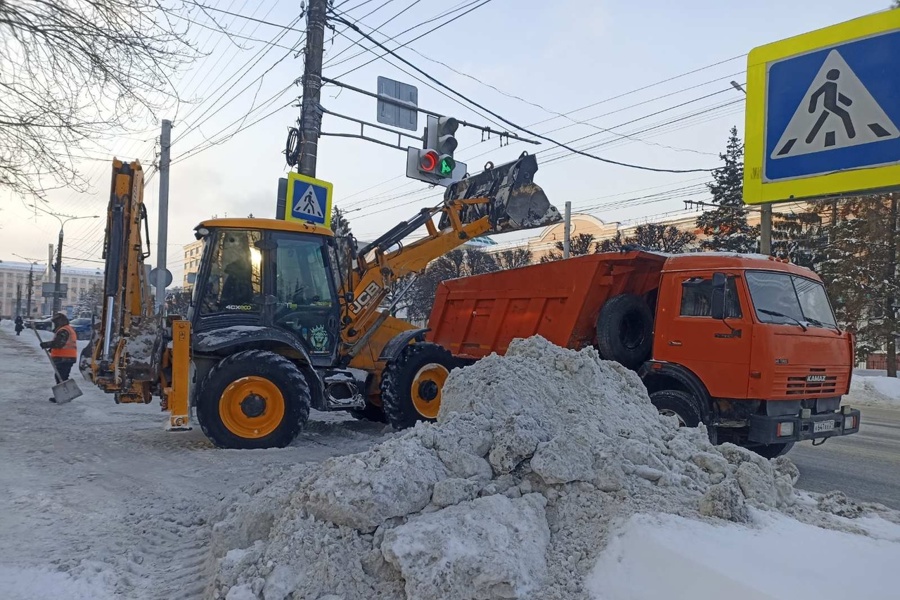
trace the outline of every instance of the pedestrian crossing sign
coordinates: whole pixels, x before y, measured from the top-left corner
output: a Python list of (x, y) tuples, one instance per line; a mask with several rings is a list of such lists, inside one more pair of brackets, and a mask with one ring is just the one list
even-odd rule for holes
[(330, 228), (333, 185), (329, 182), (292, 172), (288, 176), (285, 203), (285, 219), (289, 221), (300, 221)]
[(751, 205), (787, 200), (819, 198), (900, 189), (900, 8), (871, 15), (756, 48), (749, 54), (748, 65), (744, 187), (744, 201)]

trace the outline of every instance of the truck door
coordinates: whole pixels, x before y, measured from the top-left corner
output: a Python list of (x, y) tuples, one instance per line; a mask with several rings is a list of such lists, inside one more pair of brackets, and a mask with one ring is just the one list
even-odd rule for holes
[(713, 397), (726, 398), (745, 398), (747, 394), (752, 333), (749, 304), (738, 274), (727, 274), (726, 289), (726, 320), (714, 319), (711, 315), (712, 273), (675, 273), (664, 277), (659, 304), (654, 345), (654, 359), (679, 364), (689, 369), (702, 380)]

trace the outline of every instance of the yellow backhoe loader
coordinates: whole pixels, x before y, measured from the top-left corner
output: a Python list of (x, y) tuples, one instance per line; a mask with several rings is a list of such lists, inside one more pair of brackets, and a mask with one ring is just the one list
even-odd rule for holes
[[(464, 179), (448, 187), (441, 205), (424, 209), (361, 249), (320, 226), (270, 219), (215, 219), (202, 222), (194, 230), (203, 247), (189, 314), (165, 317), (154, 312), (142, 234), (150, 236), (143, 201), (143, 173), (139, 163), (114, 160), (104, 251), (105, 266), (104, 303), (100, 324), (79, 363), (84, 376), (120, 402), (147, 402), (159, 395), (171, 430), (191, 429), (191, 408), (204, 432), (215, 445), (228, 448), (280, 447), (289, 444), (305, 424), (311, 407), (321, 411), (346, 410), (361, 418), (385, 419), (398, 429), (438, 416), (442, 387), (455, 361), (443, 347), (423, 341), (426, 330), (391, 316), (384, 299), (402, 277), (423, 271), (429, 262), (478, 236), (538, 227), (560, 221), (560, 215), (533, 180), (538, 165), (534, 156), (524, 154), (517, 160)], [(402, 240), (424, 226), (426, 236), (406, 245)]]

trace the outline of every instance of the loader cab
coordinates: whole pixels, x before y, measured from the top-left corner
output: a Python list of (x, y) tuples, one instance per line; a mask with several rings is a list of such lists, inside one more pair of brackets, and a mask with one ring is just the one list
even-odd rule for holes
[(202, 223), (197, 229), (197, 236), (205, 242), (192, 298), (191, 319), (195, 332), (208, 338), (215, 332), (237, 336), (266, 336), (266, 330), (276, 329), (279, 339), (288, 339), (300, 345), (315, 365), (328, 366), (336, 360), (340, 335), (340, 311), (334, 239), (330, 230), (318, 226), (263, 219), (219, 219)]

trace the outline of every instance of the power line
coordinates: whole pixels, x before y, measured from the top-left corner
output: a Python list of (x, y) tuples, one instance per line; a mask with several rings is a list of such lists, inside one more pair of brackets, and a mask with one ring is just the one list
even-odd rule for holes
[[(468, 9), (452, 18), (423, 33), (418, 36), (398, 45), (395, 51), (413, 42), (418, 40), (484, 6), (493, 0), (475, 0), (459, 8), (459, 10)], [(401, 32), (386, 41), (392, 41), (401, 35), (444, 17), (452, 13), (456, 9), (451, 9), (443, 14), (422, 22)], [(387, 52), (349, 70), (334, 78), (337, 79), (344, 77), (364, 67), (389, 54), (393, 54), (393, 51), (388, 50), (379, 44)], [(337, 66), (355, 58), (371, 50), (367, 48), (362, 52), (358, 53), (331, 66)]]
[[(391, 22), (421, 2), (423, 0), (413, 0), (413, 2), (403, 9), (395, 14), (372, 30), (373, 33), (378, 31), (383, 27)], [(352, 48), (354, 44), (350, 44), (338, 53), (329, 59), (329, 61), (335, 60), (340, 56)], [(361, 20), (366, 18), (379, 9), (385, 5), (383, 5), (354, 21), (358, 23)], [(388, 0), (385, 4), (389, 3), (392, 0)]]
[(632, 164), (604, 158), (579, 150), (541, 134), (534, 132), (507, 119), (476, 102), (438, 80), (426, 72), (387, 48), (378, 41), (364, 33), (360, 28), (341, 17), (335, 16), (337, 20), (345, 24), (370, 41), (390, 53), (396, 58), (432, 81), (455, 94), (464, 100), (494, 116), (510, 126), (538, 138), (549, 142), (573, 152), (604, 163), (653, 172), (680, 173), (707, 172), (715, 169), (665, 169)]
[(196, 6), (204, 10), (209, 10), (227, 15), (270, 26), (300, 33), (305, 33), (305, 30), (293, 28), (293, 23), (290, 25), (285, 25), (264, 20), (218, 8), (205, 5), (195, 1), (196, 0), (187, 0), (188, 3)]

